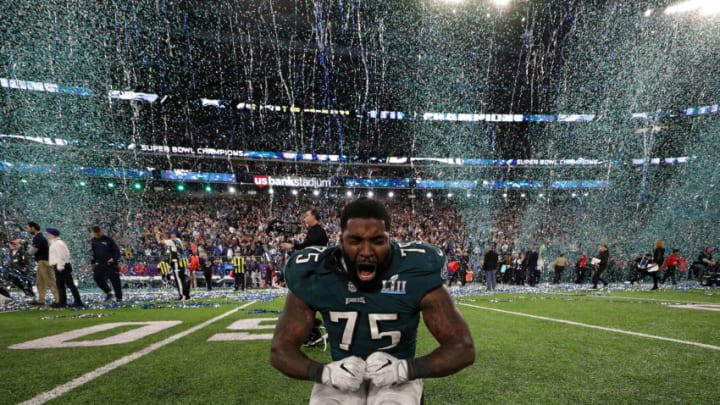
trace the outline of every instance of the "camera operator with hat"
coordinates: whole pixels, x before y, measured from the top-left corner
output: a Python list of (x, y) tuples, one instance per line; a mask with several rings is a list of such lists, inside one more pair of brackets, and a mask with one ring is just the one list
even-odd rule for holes
[(302, 242), (291, 243), (287, 242), (280, 244), (285, 249), (291, 249), (300, 250), (310, 246), (327, 246), (329, 239), (326, 232), (319, 223), (320, 214), (318, 210), (314, 208), (305, 210), (304, 218), (308, 228), (306, 239)]

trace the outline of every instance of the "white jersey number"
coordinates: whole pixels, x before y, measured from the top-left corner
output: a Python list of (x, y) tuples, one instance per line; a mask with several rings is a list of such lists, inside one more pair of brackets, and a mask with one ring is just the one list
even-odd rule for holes
[[(390, 313), (384, 314), (372, 313), (367, 315), (370, 327), (371, 339), (375, 340), (379, 340), (387, 337), (390, 338), (391, 344), (377, 350), (387, 350), (397, 346), (401, 338), (401, 331), (390, 331), (380, 332), (379, 322), (386, 321), (392, 321), (397, 320), (397, 313)], [(348, 352), (351, 346), (358, 317), (358, 313), (354, 311), (330, 311), (329, 315), (332, 322), (338, 323), (344, 320), (346, 321), (339, 348)]]

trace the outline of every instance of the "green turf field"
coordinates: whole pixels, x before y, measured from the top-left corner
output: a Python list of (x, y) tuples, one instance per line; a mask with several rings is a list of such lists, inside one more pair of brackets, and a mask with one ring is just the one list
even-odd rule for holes
[[(453, 289), (458, 305), (471, 327), (477, 350), (476, 364), (451, 377), (424, 381), (426, 404), (493, 404), (596, 403), (624, 404), (653, 403), (709, 404), (719, 402), (717, 384), (720, 371), (720, 292), (713, 290), (662, 291), (630, 290), (604, 292), (541, 289), (489, 294)], [(255, 293), (244, 296), (229, 292), (213, 297), (197, 298), (183, 307), (159, 297), (155, 301), (140, 293), (119, 307), (96, 305), (84, 310), (26, 309), (0, 313), (0, 351), (3, 367), (0, 386), (1, 404), (14, 404), (33, 399), (33, 403), (81, 404), (302, 404), (308, 401), (312, 383), (287, 379), (269, 365), (269, 336), (284, 299)], [(158, 325), (165, 328), (126, 343), (95, 345), (114, 341), (117, 336), (136, 332), (146, 325)], [(99, 330), (84, 336), (36, 340), (107, 323), (121, 323), (116, 329)], [(433, 338), (421, 327), (418, 354), (428, 353), (435, 345)], [(307, 353), (320, 361), (329, 361), (329, 353), (317, 348), (306, 349)], [(701, 309), (673, 308), (671, 304), (708, 304)], [(128, 322), (154, 322), (180, 321), (174, 324), (124, 324)]]

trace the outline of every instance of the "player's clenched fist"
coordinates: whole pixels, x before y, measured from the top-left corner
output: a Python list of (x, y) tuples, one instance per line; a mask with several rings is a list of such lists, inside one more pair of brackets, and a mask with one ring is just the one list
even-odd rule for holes
[(352, 356), (325, 365), (323, 369), (321, 380), (323, 384), (332, 386), (343, 391), (357, 391), (363, 382), (365, 378), (366, 363), (360, 358), (356, 356)]
[(365, 377), (371, 381), (375, 386), (382, 387), (396, 384), (400, 384), (408, 381), (408, 366), (406, 360), (401, 360), (385, 352), (378, 351), (371, 354), (366, 361), (366, 370)]

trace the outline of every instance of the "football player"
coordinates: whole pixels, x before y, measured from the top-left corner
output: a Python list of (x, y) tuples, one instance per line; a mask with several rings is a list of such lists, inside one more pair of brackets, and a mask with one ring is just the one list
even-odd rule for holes
[[(390, 240), (391, 218), (384, 205), (376, 200), (360, 198), (347, 205), (342, 212), (340, 244), (329, 248), (311, 247), (292, 255), (286, 266), (285, 276), (289, 290), (284, 310), (278, 321), (271, 346), (271, 364), (289, 377), (315, 381), (309, 404), (341, 403), (345, 405), (377, 403), (421, 404), (423, 391), (422, 379), (452, 375), (475, 361), (474, 344), (467, 323), (455, 306), (445, 284), (445, 258), (439, 248), (422, 243), (403, 243)], [(327, 330), (333, 362), (323, 365), (307, 357), (300, 349), (313, 326), (316, 312), (320, 312)], [(421, 311), (426, 325), (440, 345), (428, 355), (416, 356), (416, 339)]]

